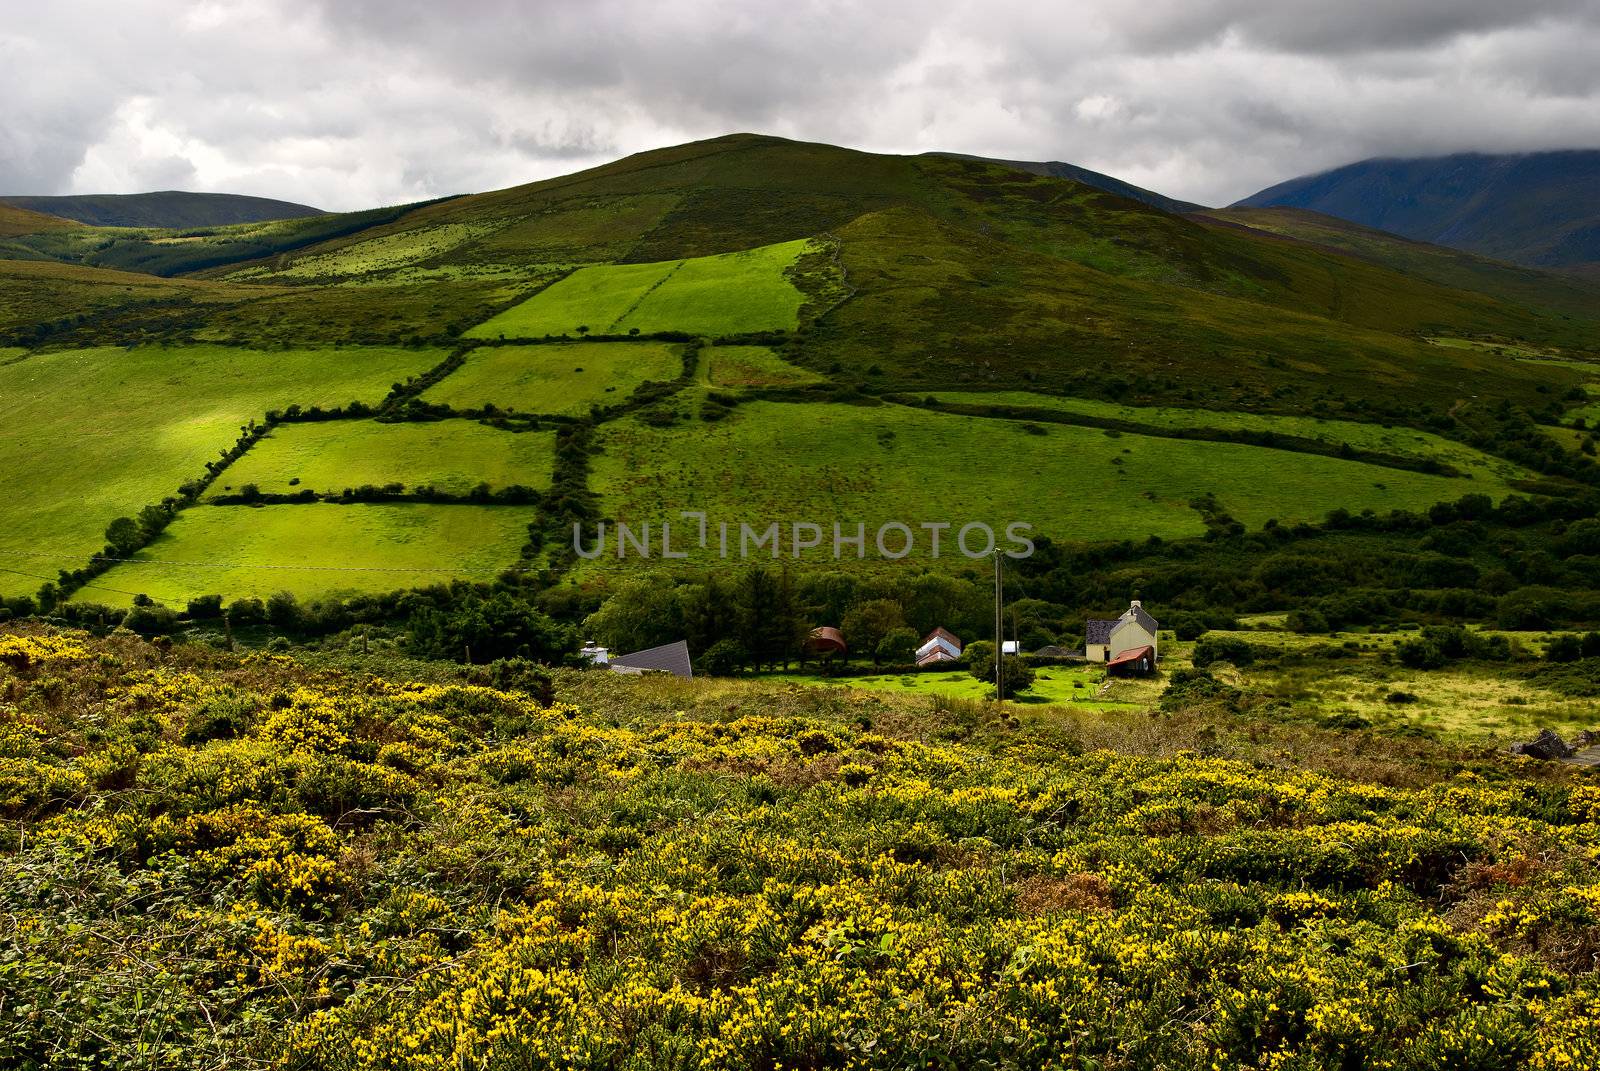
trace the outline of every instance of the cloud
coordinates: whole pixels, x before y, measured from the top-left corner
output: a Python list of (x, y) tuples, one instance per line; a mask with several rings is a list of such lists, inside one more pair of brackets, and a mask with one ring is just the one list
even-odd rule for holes
[(1192, 200), (1221, 204), (1291, 176), (1372, 155), (1600, 147), (1600, 4), (1593, 0), (1367, 0), (1180, 0), (1044, 2), (775, 0), (456, 0), (129, 0), (116, 4), (64, 0), (13, 14), (0, 32), (0, 191), (114, 192), (170, 186), (252, 193), (343, 209), (511, 185), (587, 167), (629, 152), (743, 129), (897, 153), (941, 149), (1017, 158), (1064, 159)]

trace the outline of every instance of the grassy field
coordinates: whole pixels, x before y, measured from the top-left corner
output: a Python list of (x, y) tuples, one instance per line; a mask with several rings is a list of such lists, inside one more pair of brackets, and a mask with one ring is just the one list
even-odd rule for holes
[(227, 598), (262, 597), (287, 589), (304, 598), (327, 594), (386, 591), (440, 583), (456, 577), (486, 581), (516, 562), (535, 511), (525, 507), (417, 504), (342, 505), (317, 503), (268, 506), (201, 506), (184, 511), (160, 537), (128, 563), (117, 566), (78, 593), (77, 601), (122, 606), (137, 592), (180, 607), (190, 598), (219, 593)]
[(706, 510), (712, 519), (763, 527), (771, 521), (866, 522), (870, 532), (885, 521), (983, 521), (996, 526), (1023, 520), (1058, 541), (1194, 536), (1203, 532), (1202, 516), (1189, 504), (1198, 494), (1213, 493), (1224, 511), (1252, 528), (1268, 521), (1320, 520), (1332, 508), (1415, 509), (1473, 491), (1500, 495), (1505, 486), (1491, 478), (1451, 479), (1332, 458), (1236, 444), (1175, 440), (1054, 425), (1035, 435), (1021, 422), (943, 414), (902, 407), (760, 402), (742, 404), (728, 417), (710, 426), (686, 421), (659, 429), (632, 417), (603, 427), (592, 482), (611, 518), (631, 522), (675, 517), (680, 509)]
[(256, 351), (215, 346), (103, 349), (41, 353), (0, 367), (0, 473), (5, 473), (5, 493), (0, 498), (0, 569), (0, 592), (19, 594), (38, 590), (40, 574), (53, 579), (58, 568), (77, 568), (103, 546), (102, 532), (110, 521), (174, 494), (182, 482), (204, 476), (204, 464), (235, 443), (243, 423), (290, 404), (335, 406), (356, 399), (375, 404), (393, 382), (429, 368), (443, 357), (437, 352), (379, 348)]
[(255, 445), (210, 488), (211, 497), (254, 483), (263, 493), (290, 493), (304, 489), (328, 493), (366, 485), (403, 484), (409, 491), (425, 486), (460, 495), (485, 482), (494, 490), (514, 484), (543, 490), (549, 486), (554, 460), (554, 432), (509, 433), (464, 419), (422, 423), (383, 423), (365, 420), (281, 425)]
[(797, 327), (803, 296), (783, 274), (812, 243), (800, 240), (715, 256), (646, 264), (597, 265), (582, 268), (520, 304), (471, 329), (466, 335), (473, 338), (522, 338), (581, 333), (580, 329), (599, 334), (676, 331), (715, 336)]
[[(1038, 668), (1034, 685), (1014, 700), (1023, 707), (1071, 705), (1075, 710), (1100, 710), (1153, 705), (1163, 685), (1154, 679), (1129, 679), (1105, 680), (1102, 666), (1064, 665)], [(904, 695), (946, 696), (966, 700), (980, 700), (992, 695), (992, 682), (979, 681), (964, 669), (946, 673), (924, 672), (905, 674), (886, 673), (842, 678), (825, 678), (803, 673), (766, 673), (756, 680), (828, 688), (858, 689)]]
[(1409, 428), (1303, 416), (1274, 415), (1167, 407), (1136, 407), (1095, 400), (1046, 395), (1032, 392), (1001, 391), (993, 392), (932, 392), (929, 396), (948, 404), (968, 406), (989, 405), (1041, 409), (1068, 415), (1133, 423), (1153, 428), (1179, 430), (1202, 429), (1271, 433), (1313, 440), (1329, 444), (1347, 444), (1360, 451), (1438, 460), (1465, 474), (1497, 481), (1521, 478), (1531, 475), (1519, 466), (1438, 435)]
[(488, 404), (520, 412), (557, 415), (586, 415), (592, 405), (608, 406), (626, 400), (635, 388), (647, 381), (670, 381), (682, 374), (682, 348), (672, 344), (649, 342), (599, 342), (528, 346), (482, 347), (468, 354), (464, 365), (422, 395), (425, 400), (463, 409), (475, 409)]
[(790, 364), (767, 346), (709, 346), (702, 350), (699, 357), (702, 383), (716, 388), (731, 389), (787, 386), (823, 382), (823, 377), (813, 371)]

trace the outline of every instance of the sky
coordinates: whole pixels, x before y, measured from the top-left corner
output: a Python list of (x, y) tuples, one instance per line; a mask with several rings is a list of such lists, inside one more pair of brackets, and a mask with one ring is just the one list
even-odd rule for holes
[(108, 193), (179, 189), (247, 193), (344, 210), (510, 186), (581, 169), (637, 151), (745, 130), (885, 152), (951, 151), (1012, 159), (1067, 160), (1185, 200), (1224, 205), (1284, 179), (1372, 156), (1600, 147), (1600, 0), (981, 0), (145, 0), (8, 0), (0, 28), (0, 194)]

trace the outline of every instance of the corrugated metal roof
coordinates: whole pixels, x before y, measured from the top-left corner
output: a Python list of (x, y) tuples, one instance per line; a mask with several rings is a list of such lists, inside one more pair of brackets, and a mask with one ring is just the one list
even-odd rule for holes
[(840, 630), (831, 626), (820, 626), (810, 631), (807, 641), (807, 647), (814, 651), (835, 651), (841, 653), (847, 653), (848, 648)]
[(1132, 649), (1121, 654), (1107, 662), (1108, 667), (1136, 662), (1140, 659), (1149, 656), (1153, 661), (1154, 653), (1154, 648), (1147, 645), (1138, 648)]
[(609, 663), (611, 668), (645, 672), (666, 672), (685, 679), (692, 679), (692, 666), (687, 642), (680, 641), (621, 656), (613, 656)]

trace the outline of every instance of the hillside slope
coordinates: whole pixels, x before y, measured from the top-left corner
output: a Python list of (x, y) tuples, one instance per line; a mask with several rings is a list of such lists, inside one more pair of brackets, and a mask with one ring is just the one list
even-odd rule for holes
[(1509, 302), (1589, 319), (1600, 305), (1600, 275), (1588, 280), (1575, 271), (1520, 267), (1470, 252), (1415, 240), (1310, 210), (1284, 207), (1236, 207), (1204, 210), (1207, 219), (1248, 227), (1261, 233), (1290, 238), (1355, 256), (1448, 288), (1478, 292)]
[(0, 238), (10, 238), (73, 227), (78, 225), (74, 221), (14, 206), (0, 202)]
[(264, 222), (326, 214), (321, 209), (285, 201), (234, 194), (161, 191), (135, 194), (41, 196), (0, 196), (0, 203), (100, 227), (148, 227), (171, 228), (201, 227)]
[(1600, 150), (1575, 150), (1511, 155), (1461, 154), (1435, 158), (1367, 160), (1315, 175), (1292, 179), (1239, 201), (1235, 207), (1283, 206), (1311, 210), (1412, 238), (1526, 265), (1558, 267), (1600, 263)]
[(1203, 210), (1205, 206), (1180, 200), (1143, 188), (1106, 174), (1061, 161), (1023, 161), (996, 159), (956, 153), (930, 154), (955, 159), (973, 160), (1003, 165), (1011, 168), (1045, 176), (1068, 179), (1172, 213), (1179, 214)]

